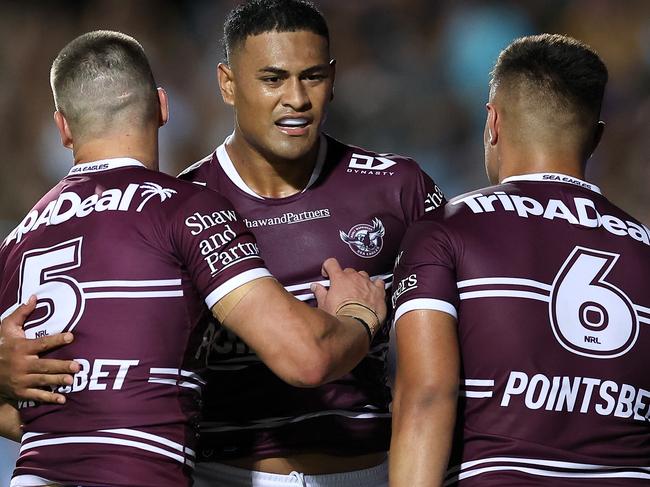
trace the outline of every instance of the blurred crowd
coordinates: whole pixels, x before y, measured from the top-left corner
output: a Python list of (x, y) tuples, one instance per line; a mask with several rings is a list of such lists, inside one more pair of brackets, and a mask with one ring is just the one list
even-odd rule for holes
[[(483, 163), (482, 136), (489, 71), (500, 50), (517, 36), (543, 32), (564, 33), (585, 41), (597, 50), (611, 70), (603, 117), (607, 124), (605, 135), (589, 166), (588, 175), (617, 204), (650, 226), (650, 3), (646, 0), (509, 0), (316, 0), (330, 23), (333, 56), (338, 60), (335, 97), (325, 129), (344, 141), (378, 150), (414, 156), (450, 197), (486, 184)], [(26, 0), (0, 2), (0, 238), (4, 237), (44, 193), (69, 170), (72, 154), (61, 146), (52, 119), (53, 106), (49, 86), (49, 67), (54, 57), (67, 42), (83, 32), (103, 28), (123, 31), (139, 39), (148, 54), (159, 85), (166, 87), (171, 99), (171, 121), (161, 132), (161, 170), (175, 174), (219, 145), (232, 127), (232, 111), (221, 102), (215, 76), (216, 65), (223, 57), (220, 39), (224, 17), (237, 0)]]

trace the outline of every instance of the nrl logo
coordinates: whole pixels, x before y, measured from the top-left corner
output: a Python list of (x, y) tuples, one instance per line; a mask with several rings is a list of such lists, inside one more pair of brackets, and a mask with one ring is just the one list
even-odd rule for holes
[(383, 246), (383, 237), (385, 234), (385, 229), (382, 223), (377, 217), (372, 220), (372, 225), (364, 223), (358, 224), (352, 227), (347, 233), (339, 231), (341, 240), (347, 244), (354, 253), (363, 258), (370, 258), (376, 256), (381, 250)]

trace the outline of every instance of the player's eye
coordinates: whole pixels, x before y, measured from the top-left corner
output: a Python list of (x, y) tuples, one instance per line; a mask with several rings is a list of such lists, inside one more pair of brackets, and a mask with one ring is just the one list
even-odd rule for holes
[(276, 75), (272, 75), (274, 76), (265, 76), (261, 78), (260, 77), (261, 81), (267, 84), (276, 84), (280, 82), (280, 77)]
[(309, 81), (321, 81), (326, 79), (327, 77), (325, 74), (321, 73), (313, 73), (315, 74), (310, 74), (305, 76), (304, 79), (308, 80)]

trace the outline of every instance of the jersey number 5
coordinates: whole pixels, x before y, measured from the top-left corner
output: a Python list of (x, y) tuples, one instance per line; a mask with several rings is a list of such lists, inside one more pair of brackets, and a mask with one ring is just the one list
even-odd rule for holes
[(40, 336), (54, 334), (72, 330), (79, 320), (83, 312), (85, 304), (84, 295), (79, 282), (65, 274), (66, 271), (77, 268), (81, 265), (81, 256), (82, 236), (47, 248), (36, 249), (26, 252), (23, 256), (21, 264), (18, 294), (18, 303), (26, 302), (31, 294), (38, 297), (37, 307), (34, 313), (35, 318), (25, 323), (24, 328), (27, 338), (36, 338)]
[(624, 354), (631, 349), (638, 337), (639, 325), (633, 304), (627, 294), (605, 280), (617, 261), (620, 255), (582, 247), (575, 247), (556, 276), (551, 290), (549, 313), (554, 334), (563, 347), (576, 354), (596, 358), (613, 358)]

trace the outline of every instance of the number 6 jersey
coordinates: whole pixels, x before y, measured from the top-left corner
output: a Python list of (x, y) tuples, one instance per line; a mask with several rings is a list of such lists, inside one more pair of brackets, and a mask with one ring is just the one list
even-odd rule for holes
[(479, 486), (578, 485), (603, 486), (646, 485), (650, 480), (650, 230), (602, 197), (597, 187), (562, 174), (533, 174), (508, 178), (501, 185), (475, 191), (451, 200), (441, 211), (427, 216), (408, 231), (399, 256), (393, 295), (397, 319), (409, 310), (428, 309), (443, 311), (457, 317), (462, 364), (457, 435), (446, 485)]
[(228, 202), (213, 191), (152, 171), (133, 159), (113, 159), (74, 166), (69, 175), (43, 197), (0, 247), (0, 312), (5, 316), (34, 293), (39, 299), (36, 309), (24, 327), (28, 339), (71, 330), (75, 335), (74, 343), (47, 354), (48, 358), (74, 359), (82, 366), (72, 385), (58, 389), (68, 397), (65, 406), (23, 402), (19, 406), (25, 430), (14, 476), (26, 485), (41, 478), (67, 485), (149, 487), (190, 485), (189, 474), (195, 459), (196, 424), (203, 378), (195, 370), (196, 361), (190, 351), (198, 347), (204, 330), (197, 326), (204, 312), (232, 289), (253, 279), (268, 275), (254, 240)]

